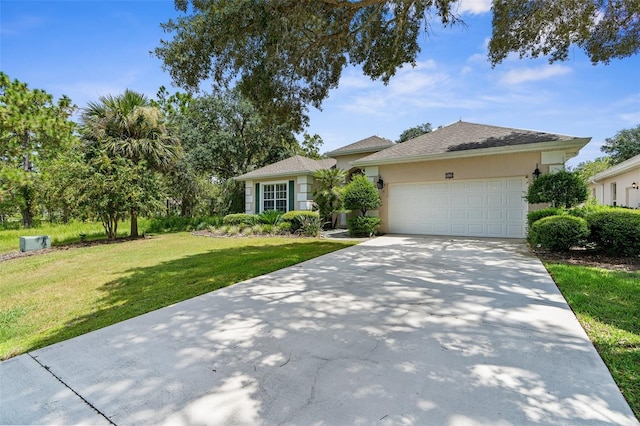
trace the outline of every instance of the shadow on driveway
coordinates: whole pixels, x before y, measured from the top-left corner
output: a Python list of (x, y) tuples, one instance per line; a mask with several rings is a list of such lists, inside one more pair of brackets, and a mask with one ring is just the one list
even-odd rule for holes
[[(376, 239), (165, 308), (101, 330), (33, 352), (31, 356), (115, 424), (421, 424), (638, 424), (604, 365), (541, 263), (518, 241), (389, 236)], [(67, 414), (63, 408), (48, 411), (45, 419), (29, 417), (27, 401), (22, 416), (11, 422), (78, 422), (86, 418)], [(25, 391), (22, 397), (51, 401), (56, 395)]]

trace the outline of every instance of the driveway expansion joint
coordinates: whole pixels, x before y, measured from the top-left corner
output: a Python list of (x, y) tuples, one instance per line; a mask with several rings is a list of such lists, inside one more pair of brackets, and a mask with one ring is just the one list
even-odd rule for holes
[(87, 405), (106, 420), (110, 425), (117, 426), (107, 415), (102, 412), (70, 386), (66, 383), (58, 376), (52, 372), (50, 367), (40, 362), (37, 358), (30, 353), (26, 354), (45, 370), (50, 374), (59, 382), (68, 389), (79, 398)]

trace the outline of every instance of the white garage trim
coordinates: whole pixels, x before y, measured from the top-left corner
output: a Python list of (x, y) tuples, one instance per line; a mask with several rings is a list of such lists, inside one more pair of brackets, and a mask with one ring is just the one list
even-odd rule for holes
[(390, 184), (388, 200), (388, 233), (465, 236), (516, 238), (524, 238), (526, 218), (528, 206), (523, 197), (526, 190), (526, 181), (524, 177), (509, 177), (478, 180), (458, 180), (404, 184)]

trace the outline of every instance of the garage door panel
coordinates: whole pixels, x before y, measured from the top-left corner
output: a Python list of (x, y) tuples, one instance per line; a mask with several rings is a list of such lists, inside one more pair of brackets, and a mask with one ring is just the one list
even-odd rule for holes
[(522, 178), (497, 179), (411, 184), (391, 184), (389, 188), (388, 211), (389, 233), (476, 236), (505, 237), (523, 238), (525, 234), (525, 224), (527, 205), (523, 198), (527, 182)]

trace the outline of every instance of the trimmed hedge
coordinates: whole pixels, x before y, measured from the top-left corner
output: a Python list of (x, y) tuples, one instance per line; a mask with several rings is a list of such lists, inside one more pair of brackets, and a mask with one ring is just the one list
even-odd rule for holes
[(534, 222), (529, 231), (529, 240), (533, 247), (539, 246), (546, 249), (554, 251), (567, 251), (572, 247), (584, 244), (589, 234), (589, 228), (585, 219), (568, 215), (556, 215), (542, 218)]
[(354, 237), (370, 237), (374, 235), (379, 227), (381, 223), (381, 219), (379, 217), (363, 216), (357, 216), (347, 220), (347, 227), (350, 235)]
[(147, 233), (155, 233), (174, 232), (198, 230), (206, 229), (211, 226), (219, 226), (223, 223), (223, 218), (219, 216), (186, 217), (177, 216), (171, 216), (167, 217), (157, 217), (151, 220), (145, 231)]
[(586, 219), (591, 232), (591, 240), (598, 248), (611, 255), (618, 256), (636, 256), (640, 255), (640, 211), (623, 209), (609, 209), (587, 214)]
[(255, 225), (259, 223), (259, 217), (253, 214), (239, 213), (236, 214), (231, 214), (224, 216), (223, 221), (223, 225), (238, 225), (251, 226)]
[(539, 210), (530, 212), (526, 215), (529, 229), (536, 221), (541, 219), (545, 217), (561, 215), (565, 212), (564, 209), (560, 208), (552, 207), (548, 207), (550, 208), (546, 208)]

